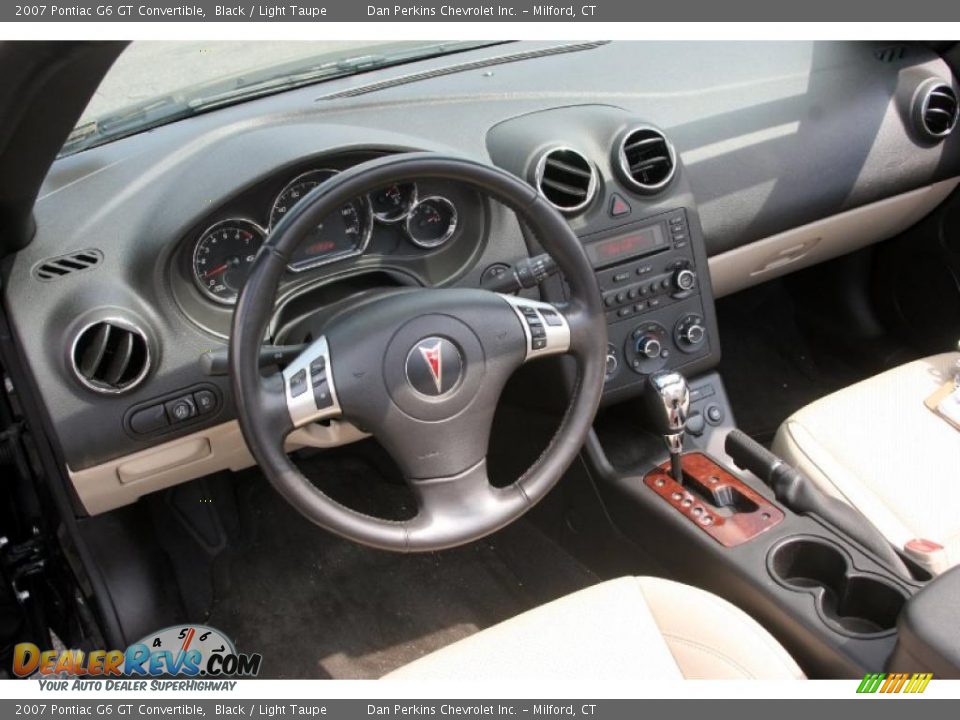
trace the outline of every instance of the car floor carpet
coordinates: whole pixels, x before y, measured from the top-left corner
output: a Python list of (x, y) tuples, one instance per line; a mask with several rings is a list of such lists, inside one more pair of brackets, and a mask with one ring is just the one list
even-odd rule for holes
[[(258, 470), (237, 475), (238, 507), (237, 539), (217, 562), (214, 601), (208, 623), (226, 632), (243, 652), (263, 653), (262, 678), (375, 678), (430, 652), (540, 604), (599, 581), (596, 577), (523, 519), (481, 541), (443, 552), (406, 555), (370, 549), (337, 537), (309, 523), (277, 494)], [(342, 502), (362, 511), (399, 515), (410, 514), (410, 497), (404, 485), (383, 478), (392, 472), (378, 447), (368, 442), (354, 451), (326, 451), (299, 463), (310, 478), (324, 478), (318, 485)]]

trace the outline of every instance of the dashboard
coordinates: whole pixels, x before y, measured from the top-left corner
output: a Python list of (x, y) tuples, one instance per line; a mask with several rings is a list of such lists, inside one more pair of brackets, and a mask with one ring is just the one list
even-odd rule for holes
[[(173, 483), (253, 463), (238, 431), (228, 378), (205, 370), (203, 356), (225, 350), (236, 296), (259, 245), (290, 209), (335, 173), (388, 152), (431, 151), (492, 163), (534, 184), (564, 213), (595, 265), (606, 308), (614, 367), (608, 379), (608, 402), (633, 397), (651, 366), (668, 363), (692, 374), (715, 365), (721, 347), (712, 302), (718, 281), (740, 288), (767, 277), (758, 270), (804, 242), (791, 233), (858, 212), (857, 228), (833, 238), (820, 228), (812, 240), (820, 260), (847, 251), (851, 234), (868, 243), (887, 238), (903, 224), (875, 222), (870, 208), (910, 197), (901, 221), (920, 218), (955, 188), (960, 171), (959, 140), (919, 138), (910, 113), (918, 89), (935, 80), (957, 90), (949, 68), (931, 50), (914, 44), (889, 54), (878, 43), (528, 43), (479, 49), (294, 90), (216, 110), (60, 159), (52, 166), (35, 209), (36, 237), (3, 266), (3, 298), (19, 345), (30, 367), (83, 512), (103, 512)], [(268, 342), (297, 344), (313, 337), (325, 313), (381, 287), (476, 286), (541, 251), (510, 210), (465, 187), (428, 178), (414, 178), (355, 199), (321, 224), (295, 254), (281, 284)], [(362, 436), (358, 429), (334, 422), (295, 439), (295, 445), (333, 445)], [(564, 298), (562, 277), (542, 286), (544, 300)]]

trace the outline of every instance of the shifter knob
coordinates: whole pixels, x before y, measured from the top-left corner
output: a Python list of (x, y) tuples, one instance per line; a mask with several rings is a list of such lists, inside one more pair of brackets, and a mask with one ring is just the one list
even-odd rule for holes
[(676, 371), (664, 370), (649, 375), (645, 396), (650, 416), (657, 432), (661, 434), (670, 453), (672, 475), (678, 482), (683, 483), (681, 459), (683, 444), (684, 425), (688, 415), (690, 400), (689, 388), (683, 375)]
[(689, 388), (683, 375), (678, 372), (664, 369), (649, 376), (646, 397), (652, 420), (660, 434), (671, 434), (682, 433), (689, 409), (690, 399)]

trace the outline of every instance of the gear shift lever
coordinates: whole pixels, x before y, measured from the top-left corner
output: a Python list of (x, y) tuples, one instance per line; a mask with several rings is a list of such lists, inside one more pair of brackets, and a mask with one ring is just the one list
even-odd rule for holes
[(681, 457), (683, 446), (684, 427), (688, 414), (690, 401), (688, 385), (683, 375), (676, 371), (662, 370), (649, 376), (645, 396), (652, 420), (655, 424), (655, 428), (663, 437), (670, 455), (671, 473), (678, 483), (683, 484), (683, 475)]

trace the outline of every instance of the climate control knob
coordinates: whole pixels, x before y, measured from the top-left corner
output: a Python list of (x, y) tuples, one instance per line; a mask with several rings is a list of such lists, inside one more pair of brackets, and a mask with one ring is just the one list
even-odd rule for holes
[(674, 287), (680, 292), (686, 292), (692, 290), (696, 284), (696, 275), (694, 271), (688, 268), (683, 268), (678, 270), (674, 273), (673, 280)]
[(660, 341), (657, 337), (650, 335), (641, 335), (636, 341), (635, 347), (637, 355), (651, 359), (657, 357), (661, 354), (662, 346)]
[(697, 323), (695, 323), (685, 326), (681, 334), (681, 340), (694, 346), (703, 340), (705, 334), (705, 330), (703, 326)]
[(606, 359), (605, 374), (605, 381), (608, 381), (613, 378), (619, 368), (619, 362), (616, 349), (612, 344), (608, 343), (608, 351)]
[(706, 338), (706, 331), (702, 317), (697, 314), (689, 314), (682, 318), (675, 327), (674, 332), (674, 338), (676, 343), (680, 350), (689, 353), (696, 351), (701, 347)]

